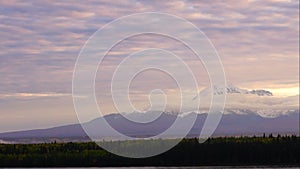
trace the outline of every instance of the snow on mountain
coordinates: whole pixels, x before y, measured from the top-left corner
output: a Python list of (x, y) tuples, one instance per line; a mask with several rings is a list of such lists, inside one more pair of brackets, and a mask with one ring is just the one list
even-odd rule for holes
[(225, 93), (226, 94), (250, 94), (260, 96), (273, 96), (273, 94), (269, 91), (261, 89), (257, 90), (250, 90), (242, 89), (238, 87), (232, 85), (222, 86), (215, 85), (211, 88), (209, 87), (200, 92), (200, 95), (206, 95), (211, 93), (211, 90), (213, 90), (213, 95), (221, 95)]
[[(222, 136), (226, 135), (230, 136), (239, 135), (259, 135), (265, 133), (295, 134), (299, 134), (299, 110), (296, 110), (283, 113), (276, 117), (272, 118), (267, 118), (259, 116), (254, 110), (240, 110), (228, 110), (228, 113), (224, 114), (213, 136)], [(92, 134), (102, 139), (106, 138), (111, 139), (116, 136), (105, 126), (105, 121), (109, 123), (112, 128), (125, 135), (137, 138), (146, 138), (158, 135), (163, 132), (171, 126), (178, 117), (178, 126), (171, 136), (173, 137), (178, 134), (180, 135), (184, 132), (181, 128), (186, 125), (189, 118), (195, 115), (196, 112), (190, 112), (181, 117), (174, 114), (163, 111), (160, 117), (152, 122), (148, 123), (139, 123), (133, 122), (127, 119), (120, 114), (112, 114), (97, 118), (89, 122), (82, 124), (83, 126), (92, 130)], [(0, 138), (3, 140), (16, 140), (29, 139), (40, 140), (44, 143), (46, 139), (60, 138), (79, 139), (77, 138), (88, 139), (86, 134), (80, 124), (75, 124), (73, 125), (61, 126), (52, 128), (4, 133), (0, 133)], [(196, 119), (194, 124), (187, 137), (193, 137), (198, 136), (207, 117), (207, 113), (199, 114), (197, 113)], [(145, 116), (152, 116), (151, 112), (139, 114), (135, 113), (132, 115)]]
[(225, 110), (224, 114), (236, 114), (240, 115), (253, 114), (258, 115), (264, 118), (276, 118), (280, 116), (288, 115), (289, 114), (292, 112), (298, 111), (300, 110), (281, 110), (265, 109), (254, 110), (248, 109), (228, 109), (226, 110)]
[[(285, 114), (286, 111), (299, 109), (299, 95), (286, 97), (287, 96), (275, 96), (269, 91), (261, 89), (257, 90), (250, 90), (244, 89), (231, 85), (221, 86), (216, 85), (211, 87), (202, 90), (193, 100), (194, 102), (198, 96), (200, 99), (200, 110), (209, 110), (212, 102), (212, 92), (214, 97), (222, 96), (226, 93), (225, 108), (228, 111), (233, 111), (238, 114), (243, 114), (248, 111), (243, 110), (253, 110), (257, 114), (263, 117), (267, 118), (271, 118), (276, 117), (280, 115)], [(229, 113), (225, 111), (224, 114)]]
[(250, 90), (248, 94), (254, 94), (260, 96), (273, 96), (273, 95), (270, 91), (264, 90), (252, 90), (251, 92)]

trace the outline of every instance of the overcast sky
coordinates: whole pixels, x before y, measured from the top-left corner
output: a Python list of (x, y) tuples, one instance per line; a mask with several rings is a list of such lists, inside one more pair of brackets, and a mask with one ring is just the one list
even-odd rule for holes
[[(194, 24), (204, 32), (214, 45), (219, 54), (223, 64), (227, 80), (231, 83), (242, 88), (251, 89), (266, 89), (274, 93), (277, 97), (299, 95), (299, 0), (234, 0), (198, 1), (194, 0), (186, 1), (155, 1), (125, 0), (121, 2), (111, 0), (79, 1), (33, 0), (23, 1), (11, 0), (0, 2), (0, 132), (36, 128), (41, 128), (63, 124), (76, 123), (77, 120), (72, 101), (72, 77), (75, 63), (80, 50), (91, 35), (104, 25), (122, 16), (142, 12), (162, 12), (172, 14), (186, 19)], [(102, 108), (110, 114), (110, 109), (105, 107), (105, 99), (108, 94), (110, 81), (106, 79), (112, 73), (111, 69), (115, 66), (129, 53), (146, 47), (159, 48), (176, 52), (184, 58), (191, 55), (177, 42), (165, 37), (153, 36), (138, 36), (127, 40), (114, 48), (99, 68), (96, 80), (96, 90), (98, 99), (103, 101)], [(149, 72), (137, 77), (132, 86), (138, 86), (131, 93), (148, 92), (160, 86), (171, 93), (175, 87), (171, 78), (158, 72)], [(187, 61), (198, 78), (199, 89), (205, 88), (209, 83), (205, 70), (201, 64), (191, 61)], [(137, 97), (142, 95), (137, 95), (132, 100), (138, 102), (148, 99)], [(147, 104), (138, 104), (142, 107)]]

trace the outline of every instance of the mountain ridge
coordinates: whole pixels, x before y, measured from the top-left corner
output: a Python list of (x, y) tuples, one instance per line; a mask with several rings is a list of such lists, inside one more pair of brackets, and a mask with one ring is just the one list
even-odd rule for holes
[[(267, 133), (265, 134), (274, 133), (286, 134), (289, 133), (299, 133), (299, 110), (291, 111), (273, 118), (266, 118), (258, 115), (255, 111), (247, 110), (239, 110), (243, 113), (235, 112), (224, 114), (214, 134), (215, 136), (222, 135), (246, 135)], [(139, 124), (131, 122), (119, 114), (112, 114), (97, 118), (93, 120), (83, 124), (84, 127), (91, 126), (95, 128), (103, 128), (105, 120), (111, 124), (114, 129), (126, 135), (139, 138), (154, 136), (166, 130), (171, 125), (172, 125), (177, 116), (174, 114), (163, 112), (160, 117), (151, 123), (143, 124), (144, 123)], [(0, 133), (0, 139), (5, 141), (10, 140), (26, 138), (32, 138), (44, 140), (51, 138), (74, 138), (87, 138), (87, 135), (80, 124), (73, 124), (71, 125), (67, 125), (44, 129)], [(179, 116), (181, 125), (184, 125), (184, 119), (190, 117), (191, 113), (196, 113), (197, 117), (195, 122), (187, 137), (198, 136), (207, 115), (204, 113), (200, 114), (195, 112), (192, 112), (183, 116)], [(109, 136), (111, 133), (104, 131), (99, 136), (104, 138)], [(177, 133), (181, 132), (179, 127)]]
[(250, 94), (260, 96), (273, 96), (273, 93), (269, 91), (262, 89), (255, 89), (249, 90), (240, 88), (230, 84), (229, 84), (225, 86), (219, 85), (215, 85), (210, 88), (211, 87), (208, 87), (202, 90), (199, 94), (200, 95), (206, 95), (211, 93), (211, 90), (213, 90), (213, 95), (233, 94)]

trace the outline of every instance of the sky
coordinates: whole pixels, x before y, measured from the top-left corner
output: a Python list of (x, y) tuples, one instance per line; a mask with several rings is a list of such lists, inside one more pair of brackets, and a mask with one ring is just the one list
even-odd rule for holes
[[(165, 1), (125, 0), (121, 2), (108, 0), (92, 1), (65, 1), (47, 0), (35, 1), (31, 0), (25, 1), (12, 0), (0, 2), (0, 132), (50, 127), (65, 124), (78, 123), (77, 117), (73, 107), (72, 92), (72, 79), (75, 63), (81, 49), (88, 39), (100, 28), (117, 18), (135, 13), (148, 12), (158, 12), (167, 13), (181, 17), (191, 22), (207, 35), (217, 50), (223, 64), (227, 81), (239, 87), (247, 89), (265, 89), (273, 92), (276, 97), (290, 98), (299, 94), (299, 0), (252, 0), (244, 1), (234, 0), (198, 1), (194, 0), (186, 1), (181, 0)], [(106, 113), (112, 113), (110, 93), (110, 79), (114, 68), (129, 54), (148, 47), (153, 48), (162, 48), (178, 54), (187, 62), (197, 77), (199, 90), (205, 88), (209, 83), (205, 68), (191, 58), (193, 54), (186, 50), (179, 42), (161, 36), (149, 35), (130, 37), (114, 47), (107, 56), (99, 67), (96, 79), (96, 93), (100, 108)], [(164, 88), (166, 93), (173, 94), (177, 92), (173, 79), (160, 72), (154, 71), (149, 71), (137, 76), (133, 83), (132, 100), (141, 109), (147, 107), (147, 94), (154, 88)]]

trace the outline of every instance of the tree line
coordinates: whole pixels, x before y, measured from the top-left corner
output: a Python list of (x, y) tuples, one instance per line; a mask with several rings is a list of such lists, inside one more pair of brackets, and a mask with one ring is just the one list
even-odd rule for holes
[[(203, 143), (201, 145), (196, 138), (184, 139), (175, 147), (164, 153), (153, 157), (136, 159), (121, 157), (110, 153), (106, 151), (93, 142), (81, 143), (61, 143), (25, 144), (0, 144), (0, 167), (88, 167), (99, 167), (138, 166), (205, 166), (228, 165), (232, 166), (239, 165), (270, 165), (293, 166), (300, 166), (300, 136), (275, 136), (270, 135), (261, 137), (226, 137), (210, 138)], [(125, 141), (121, 143), (130, 146), (130, 141)], [(162, 140), (151, 140), (159, 144)]]

